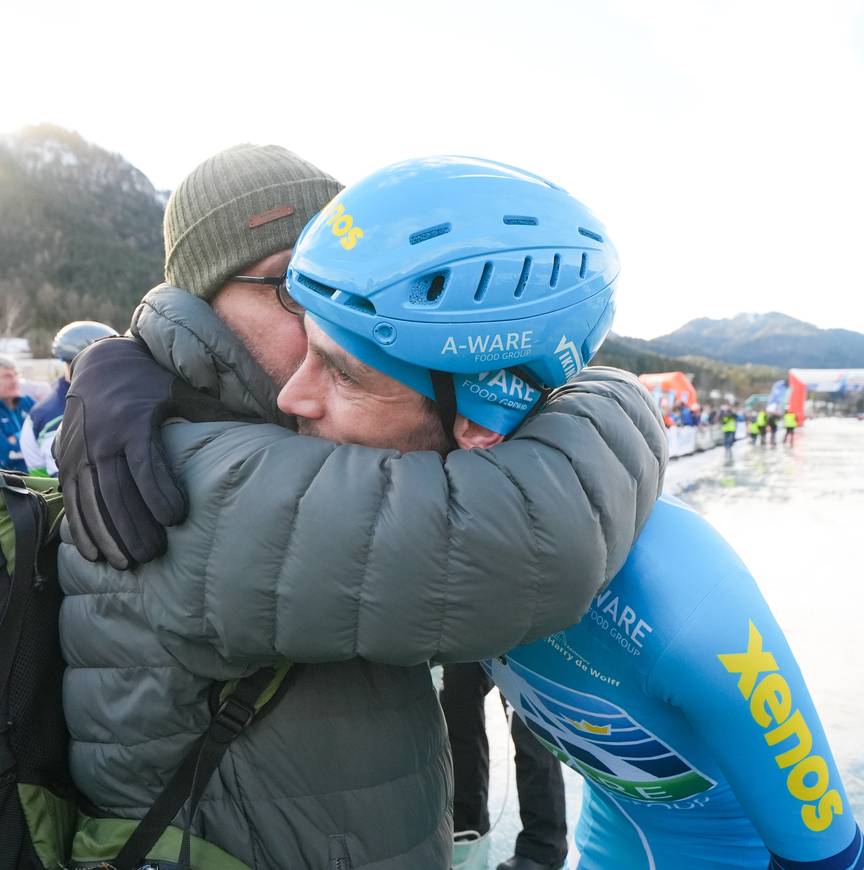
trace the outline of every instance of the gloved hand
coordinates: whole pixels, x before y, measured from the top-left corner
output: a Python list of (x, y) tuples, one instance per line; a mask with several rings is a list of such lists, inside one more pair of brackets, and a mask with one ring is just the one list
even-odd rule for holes
[(53, 447), (72, 537), (80, 553), (91, 562), (103, 557), (115, 568), (124, 569), (135, 563), (148, 562), (166, 551), (165, 527), (184, 521), (188, 509), (186, 497), (173, 472), (161, 442), (159, 427), (168, 417), (183, 415), (182, 406), (200, 394), (154, 361), (144, 344), (134, 338), (118, 337), (97, 341), (76, 357), (62, 425)]

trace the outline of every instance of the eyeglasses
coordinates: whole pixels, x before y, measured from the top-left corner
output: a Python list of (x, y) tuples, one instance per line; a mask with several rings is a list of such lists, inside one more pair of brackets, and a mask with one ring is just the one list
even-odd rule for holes
[(294, 300), (288, 291), (285, 277), (265, 276), (252, 276), (238, 275), (230, 277), (230, 281), (260, 285), (265, 285), (274, 287), (277, 299), (282, 308), (291, 314), (300, 317), (304, 315), (305, 311), (304, 307)]

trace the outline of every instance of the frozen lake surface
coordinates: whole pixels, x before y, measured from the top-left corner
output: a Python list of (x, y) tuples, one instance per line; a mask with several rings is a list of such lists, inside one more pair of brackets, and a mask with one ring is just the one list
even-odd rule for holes
[[(738, 441), (727, 463), (722, 448), (670, 461), (665, 492), (680, 496), (700, 511), (729, 541), (752, 571), (795, 653), (825, 727), (857, 819), (864, 822), (864, 626), (864, 422), (848, 419), (811, 420), (797, 433), (794, 448), (763, 446)], [(520, 826), (509, 735), (497, 692), (489, 694), (486, 705), (492, 770), (489, 805), (491, 819), (501, 818), (489, 837), (485, 857), (477, 855), (470, 868), (492, 868), (511, 855)], [(571, 834), (581, 801), (581, 777), (565, 768), (569, 827)]]

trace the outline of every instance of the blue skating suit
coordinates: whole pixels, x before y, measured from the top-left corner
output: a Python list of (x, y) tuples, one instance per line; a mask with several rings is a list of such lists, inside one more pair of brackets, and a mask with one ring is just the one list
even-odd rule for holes
[(699, 515), (677, 500), (661, 498), (625, 565), (578, 625), (486, 663), (495, 681), (523, 720), (561, 760), (585, 776), (584, 804), (576, 833), (580, 870), (725, 870), (729, 868), (784, 868), (790, 870), (847, 870), (864, 867), (861, 837), (821, 725), (793, 655), (752, 577), (735, 553)]

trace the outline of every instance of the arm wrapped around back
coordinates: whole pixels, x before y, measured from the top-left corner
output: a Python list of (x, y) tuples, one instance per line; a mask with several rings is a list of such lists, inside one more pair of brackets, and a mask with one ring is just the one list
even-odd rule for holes
[[(275, 425), (230, 422), (170, 424), (162, 433), (190, 502), (189, 520), (168, 530), (168, 555), (135, 570), (147, 618), (174, 655), (198, 671), (201, 657), (254, 666), (282, 657), (311, 662), (361, 658), (403, 666), (433, 659), (444, 661), (474, 660), (499, 653), (577, 622), (596, 593), (620, 568), (659, 494), (665, 462), (665, 437), (650, 399), (630, 375), (610, 369), (587, 369), (507, 442), (491, 450), (455, 451), (444, 459), (431, 452), (404, 454), (301, 437)], [(75, 573), (77, 554), (66, 548), (67, 573)]]

